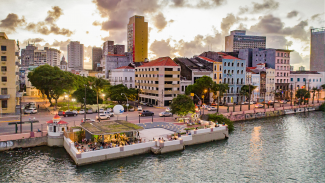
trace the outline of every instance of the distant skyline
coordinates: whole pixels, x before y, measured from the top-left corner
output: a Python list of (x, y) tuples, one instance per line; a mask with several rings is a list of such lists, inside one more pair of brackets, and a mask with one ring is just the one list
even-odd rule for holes
[(145, 21), (149, 22), (149, 59), (154, 59), (161, 56), (184, 56), (189, 57), (199, 54), (204, 51), (224, 51), (224, 37), (228, 35), (231, 30), (240, 29), (247, 30), (247, 35), (265, 35), (267, 39), (266, 48), (294, 49), (291, 58), (291, 62), (296, 71), (302, 64), (308, 71), (309, 67), (310, 43), (310, 28), (324, 27), (324, 0), (290, 0), (286, 1), (268, 0), (149, 0), (73, 0), (66, 1), (58, 0), (47, 1), (35, 0), (26, 1), (18, 0), (0, 0), (0, 32), (6, 32), (9, 38), (20, 41), (21, 48), (25, 48), (28, 41), (35, 42), (40, 49), (45, 46), (60, 49), (66, 58), (67, 44), (71, 41), (79, 41), (85, 45), (85, 61), (91, 61), (91, 46), (101, 47), (104, 41), (111, 40), (118, 44), (126, 44), (127, 23), (130, 17), (134, 15), (145, 16)]

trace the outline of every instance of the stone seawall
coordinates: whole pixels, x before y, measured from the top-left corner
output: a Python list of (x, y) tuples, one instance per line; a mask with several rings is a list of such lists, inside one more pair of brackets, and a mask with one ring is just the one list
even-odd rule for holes
[(45, 137), (41, 137), (27, 138), (15, 140), (3, 141), (0, 142), (0, 151), (5, 151), (14, 149), (19, 148), (25, 148), (34, 147), (38, 146), (47, 145), (47, 136), (43, 136)]

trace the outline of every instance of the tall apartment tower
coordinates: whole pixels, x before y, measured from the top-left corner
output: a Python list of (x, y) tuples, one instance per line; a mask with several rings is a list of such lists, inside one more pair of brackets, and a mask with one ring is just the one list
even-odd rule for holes
[(144, 62), (148, 57), (148, 22), (145, 22), (143, 16), (139, 16), (135, 15), (129, 19), (129, 22), (127, 26), (127, 51), (133, 54), (133, 62)]
[(84, 61), (84, 46), (82, 43), (81, 45), (79, 41), (71, 41), (67, 46), (68, 65), (68, 67), (71, 69), (76, 69), (81, 70), (83, 69)]
[(312, 71), (325, 72), (325, 28), (314, 28), (316, 29), (311, 29), (311, 44), (310, 49), (311, 47), (310, 54), (310, 70)]
[(2, 110), (1, 113), (6, 114), (14, 114), (16, 109), (17, 93), (19, 90), (19, 71), (18, 67), (19, 63), (19, 57), (18, 59), (19, 51), (18, 47), (16, 44), (15, 40), (10, 40), (4, 32), (0, 32), (0, 49), (1, 65), (1, 69), (0, 73), (1, 77), (0, 84), (1, 91), (0, 100), (0, 106)]
[(246, 31), (244, 30), (235, 30), (231, 31), (230, 35), (225, 37), (225, 51), (228, 52), (237, 52), (241, 49), (250, 48), (261, 48), (265, 49), (266, 47), (266, 37), (264, 36), (252, 36), (246, 35)]
[(21, 66), (26, 67), (31, 66), (29, 65), (34, 65), (34, 51), (39, 49), (33, 44), (28, 44), (25, 49), (22, 49), (21, 52)]
[(100, 67), (101, 60), (102, 56), (102, 51), (103, 51), (101, 47), (93, 47), (92, 50), (92, 70), (94, 71), (98, 71), (98, 67)]
[(103, 52), (102, 50), (103, 54), (103, 55), (112, 54), (114, 54), (114, 41), (105, 41), (103, 45)]
[(47, 64), (48, 64), (52, 66), (58, 66), (59, 68), (60, 64), (60, 60), (61, 56), (60, 54), (61, 54), (60, 50), (59, 50), (52, 48), (44, 47), (45, 52), (46, 50)]

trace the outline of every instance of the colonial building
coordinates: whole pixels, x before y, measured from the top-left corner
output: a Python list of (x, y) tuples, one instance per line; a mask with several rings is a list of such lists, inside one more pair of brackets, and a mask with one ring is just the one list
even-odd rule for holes
[(109, 80), (111, 85), (117, 85), (122, 84), (129, 88), (134, 88), (135, 86), (135, 69), (131, 64), (127, 66), (124, 66), (114, 69), (113, 68), (109, 74)]
[(140, 100), (151, 103), (158, 106), (169, 106), (169, 105), (173, 98), (177, 96), (180, 92), (180, 73), (181, 67), (174, 62), (170, 57), (161, 57), (157, 59), (150, 62), (145, 63), (140, 66), (135, 68), (135, 84), (137, 89), (140, 89), (140, 95), (139, 93)]

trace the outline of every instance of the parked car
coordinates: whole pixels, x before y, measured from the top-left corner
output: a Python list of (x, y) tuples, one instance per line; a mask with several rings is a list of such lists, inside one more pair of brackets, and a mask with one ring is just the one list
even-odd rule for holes
[(114, 115), (114, 113), (113, 112), (109, 112), (105, 111), (101, 114), (104, 114), (110, 117), (113, 117)]
[(60, 116), (64, 116), (65, 112), (63, 111), (59, 111), (58, 114)]
[(110, 118), (109, 115), (105, 114), (99, 114), (99, 116), (98, 118), (98, 114), (96, 117), (97, 121), (100, 117), (101, 120), (105, 120)]
[(24, 112), (26, 114), (36, 114), (38, 112), (36, 108), (28, 108), (30, 109), (25, 109)]
[(85, 121), (83, 117), (82, 120), (82, 122), (95, 122), (95, 120), (94, 119), (86, 118), (86, 119)]
[(84, 114), (85, 110), (84, 112), (84, 109), (80, 109), (79, 114)]
[(153, 112), (146, 110), (141, 111), (143, 112), (139, 112), (139, 116), (152, 116), (155, 114)]
[(274, 103), (278, 103), (280, 101), (276, 100), (275, 99)]
[(147, 103), (142, 101), (139, 103), (142, 105), (147, 105)]
[(218, 108), (212, 107), (208, 107), (208, 111), (216, 111), (217, 109)]
[(138, 106), (138, 110), (137, 108), (138, 111), (142, 111), (142, 106)]
[(263, 105), (261, 104), (257, 104), (256, 103), (255, 108), (263, 108)]
[(211, 106), (217, 106), (217, 104), (215, 103), (211, 103)]
[(163, 112), (159, 113), (159, 116), (162, 117), (168, 117), (172, 116), (172, 113), (168, 112)]
[(113, 112), (112, 108), (107, 108), (108, 113), (109, 112)]
[(133, 112), (135, 110), (134, 107), (128, 109), (129, 112)]
[(251, 102), (246, 101), (248, 102), (244, 102), (244, 104), (250, 104), (248, 103), (253, 104), (254, 104), (254, 101), (249, 101)]
[(102, 107), (100, 110), (99, 108), (99, 113), (103, 113), (104, 111), (104, 109)]
[(66, 113), (62, 116), (66, 117), (73, 116), (77, 116), (78, 114), (73, 113), (75, 112), (67, 111), (69, 112), (64, 112)]
[(76, 110), (71, 111), (76, 114), (78, 114), (78, 111)]
[(285, 100), (281, 100), (280, 103), (283, 104), (287, 104), (287, 101)]
[(147, 103), (148, 108), (149, 107), (153, 107), (153, 104)]
[(92, 109), (88, 109), (87, 112), (87, 114), (92, 114), (93, 112), (93, 110)]

